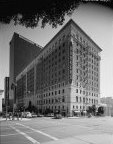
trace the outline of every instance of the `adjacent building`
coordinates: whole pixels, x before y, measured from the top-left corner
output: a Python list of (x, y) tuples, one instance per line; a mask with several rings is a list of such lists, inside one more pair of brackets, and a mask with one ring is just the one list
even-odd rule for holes
[(101, 106), (102, 104), (105, 108), (105, 110), (104, 115), (109, 116), (113, 116), (113, 98), (111, 97), (102, 97), (101, 99), (100, 97)]
[[(42, 47), (31, 41), (16, 33), (14, 33), (14, 34), (11, 41), (10, 42), (10, 62), (9, 66), (10, 64), (9, 75), (10, 79), (9, 88), (9, 97), (11, 104), (9, 105), (12, 105), (13, 101), (14, 98), (14, 103), (15, 101), (14, 92), (15, 94), (13, 86), (15, 86), (16, 78), (16, 77), (20, 72), (24, 70), (27, 65), (38, 55), (42, 48)], [(13, 84), (15, 85), (12, 85)]]
[(0, 114), (2, 111), (2, 95), (4, 91), (5, 90), (0, 90)]
[(9, 102), (10, 104), (9, 99), (9, 77), (5, 77), (4, 82), (4, 98), (6, 107), (9, 107)]
[(28, 107), (29, 105), (33, 105), (37, 107), (40, 112), (44, 113), (48, 111), (58, 111), (64, 115), (73, 115), (77, 111), (86, 110), (87, 106), (96, 104), (97, 106), (100, 101), (100, 60), (101, 60), (100, 56), (101, 48), (81, 29), (72, 19), (47, 43), (47, 44), (32, 61), (31, 63), (21, 69), (15, 76), (17, 85), (16, 90), (16, 102), (19, 107), (23, 106)]

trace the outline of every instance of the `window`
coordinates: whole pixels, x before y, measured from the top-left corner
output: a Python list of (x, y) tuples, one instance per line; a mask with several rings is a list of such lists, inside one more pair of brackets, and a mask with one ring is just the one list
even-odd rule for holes
[(63, 48), (65, 45), (65, 43), (63, 43)]
[(63, 89), (62, 92), (63, 93), (66, 91)]
[(85, 106), (83, 106), (83, 109), (85, 109)]
[(90, 104), (91, 100), (89, 97), (89, 102)]
[(64, 57), (63, 55), (62, 60), (65, 60), (65, 56)]
[(57, 95), (57, 91), (55, 91), (55, 95)]
[(64, 50), (63, 48), (62, 53), (65, 53), (65, 49)]
[(95, 98), (94, 100), (94, 105), (95, 103)]
[(63, 68), (62, 73), (65, 74), (65, 69), (64, 70)]
[(80, 102), (82, 102), (81, 96), (80, 98)]
[(63, 95), (62, 100), (62, 102), (65, 102), (65, 99)]
[(85, 95), (85, 91), (83, 91), (84, 96)]
[(54, 103), (54, 99), (52, 99), (52, 105)]
[(83, 98), (83, 103), (85, 103), (85, 98)]
[(62, 85), (64, 86), (65, 85), (64, 81)]
[(76, 96), (76, 102), (78, 102), (78, 96)]

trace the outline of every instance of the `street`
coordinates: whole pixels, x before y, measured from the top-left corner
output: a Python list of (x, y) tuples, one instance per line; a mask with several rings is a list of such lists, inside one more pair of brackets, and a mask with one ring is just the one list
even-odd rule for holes
[(50, 144), (113, 144), (113, 117), (107, 117), (93, 118), (95, 117), (89, 118), (68, 118), (58, 119), (54, 119), (50, 117), (43, 117), (41, 118), (32, 118), (24, 121), (24, 120), (5, 121), (1, 121), (0, 123), (1, 131), (0, 136), (1, 144)]

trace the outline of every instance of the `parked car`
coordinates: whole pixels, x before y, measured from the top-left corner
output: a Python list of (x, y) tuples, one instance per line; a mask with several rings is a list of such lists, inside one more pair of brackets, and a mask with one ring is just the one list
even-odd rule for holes
[(92, 114), (90, 112), (88, 115), (88, 118), (92, 117)]
[(32, 118), (32, 114), (29, 112), (25, 112), (25, 117), (28, 118)]
[(56, 119), (62, 119), (62, 115), (61, 114), (57, 114), (53, 117)]
[(37, 114), (37, 117), (42, 117), (45, 116), (41, 114)]
[(32, 118), (38, 117), (37, 116), (37, 114), (33, 113), (32, 114)]
[(54, 113), (50, 113), (46, 115), (48, 116), (46, 117), (54, 117)]

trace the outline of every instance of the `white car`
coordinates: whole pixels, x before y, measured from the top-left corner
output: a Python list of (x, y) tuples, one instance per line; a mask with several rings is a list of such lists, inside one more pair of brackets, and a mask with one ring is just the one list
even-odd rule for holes
[(26, 117), (28, 118), (32, 118), (32, 114), (30, 112), (26, 112)]

